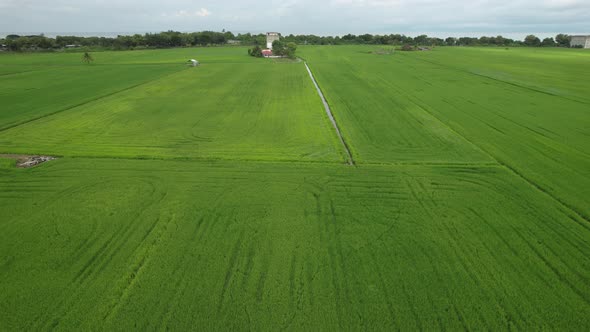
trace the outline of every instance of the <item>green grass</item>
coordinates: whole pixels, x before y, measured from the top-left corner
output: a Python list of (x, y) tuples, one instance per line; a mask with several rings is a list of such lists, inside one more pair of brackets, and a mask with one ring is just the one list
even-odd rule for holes
[[(466, 151), (466, 147), (475, 146), (502, 164), (511, 168), (589, 219), (590, 211), (586, 198), (590, 196), (590, 174), (589, 141), (587, 131), (590, 126), (589, 103), (568, 98), (577, 94), (576, 89), (570, 90), (571, 84), (562, 84), (571, 80), (580, 81), (568, 68), (576, 66), (581, 74), (590, 70), (590, 53), (577, 50), (537, 50), (533, 53), (526, 48), (509, 50), (489, 48), (474, 49), (438, 48), (430, 52), (398, 52), (392, 55), (384, 56), (367, 53), (369, 47), (303, 48), (304, 55), (309, 62), (326, 94), (356, 160), (371, 162), (394, 162), (409, 158), (428, 161), (441, 161), (446, 155), (448, 161), (467, 160), (475, 155)], [(563, 95), (553, 95), (518, 85), (457, 68), (470, 66), (484, 69), (490, 66), (488, 58), (493, 62), (499, 52), (511, 52), (515, 58), (503, 73), (498, 67), (495, 76), (516, 75), (525, 60), (533, 54), (548, 63), (547, 68), (564, 68), (564, 71), (554, 70), (550, 72), (555, 81), (537, 80), (538, 72), (520, 76), (523, 81), (536, 82), (546, 90), (563, 91)], [(442, 150), (442, 157), (435, 158), (443, 147), (434, 143), (425, 130), (435, 125), (449, 134), (442, 136), (470, 142), (450, 151)], [(431, 119), (432, 126), (416, 119), (417, 112)], [(587, 81), (582, 80), (578, 85), (590, 87)], [(586, 59), (586, 65), (580, 64), (579, 58)], [(527, 72), (535, 71), (534, 66), (529, 66)], [(463, 60), (469, 57), (469, 66)], [(542, 71), (540, 64), (535, 70)], [(555, 58), (556, 53), (564, 56)]]
[(420, 54), (426, 60), (487, 77), (533, 89), (550, 94), (588, 103), (590, 99), (587, 92), (590, 88), (590, 81), (586, 79), (590, 73), (590, 68), (587, 64), (590, 53), (586, 50), (576, 50), (560, 48), (494, 48), (444, 48), (443, 51), (427, 52)]
[[(208, 48), (94, 53), (96, 64), (82, 65), (79, 54), (0, 54), (0, 153), (57, 154), (60, 158), (29, 169), (15, 168), (15, 160), (0, 158), (0, 330), (540, 330), (590, 330), (590, 221), (586, 198), (590, 194), (589, 121), (583, 88), (588, 82), (573, 83), (571, 65), (586, 73), (589, 53), (576, 50), (438, 48), (430, 52), (371, 54), (372, 46), (353, 47), (300, 47), (300, 52), (310, 66), (331, 107), (356, 166), (345, 165), (345, 153), (302, 63), (250, 58), (244, 48)], [(199, 69), (183, 66), (189, 57), (203, 62)]]
[(0, 169), (5, 168), (12, 168), (16, 166), (16, 162), (14, 159), (4, 158), (0, 158)]
[[(405, 85), (408, 78), (398, 74), (392, 64), (397, 58), (379, 56), (360, 52), (358, 48), (304, 48), (303, 55), (307, 60), (334, 113), (336, 120), (342, 127), (342, 133), (357, 162), (382, 163), (411, 162), (444, 163), (467, 163), (492, 161), (481, 150), (451, 130), (399, 89), (396, 84)], [(396, 66), (405, 65), (397, 61)]]
[(589, 302), (590, 233), (588, 223), (560, 209), (551, 199), (500, 167), (399, 166), (395, 167), (247, 163), (219, 162), (213, 163), (63, 159), (33, 169), (3, 170), (1, 190), (0, 259), (0, 319), (6, 329), (206, 329), (307, 330), (321, 327), (327, 329), (520, 329), (588, 329)]
[(182, 65), (143, 66), (139, 65), (119, 66), (80, 66), (52, 66), (45, 68), (38, 67), (31, 69), (26, 67), (22, 68), (23, 72), (0, 76), (0, 98), (4, 106), (0, 114), (0, 130), (84, 104), (94, 100), (147, 82), (183, 69)]
[(91, 101), (156, 79), (185, 69), (187, 60), (196, 58), (209, 64), (222, 63), (260, 63), (259, 59), (241, 56), (246, 53), (246, 48), (196, 48), (168, 50), (149, 50), (122, 52), (97, 52), (91, 53), (94, 59), (93, 63), (89, 65), (82, 62), (82, 53), (0, 53), (0, 97), (3, 107), (0, 113), (0, 130), (26, 121), (74, 107)]
[[(118, 66), (76, 66), (20, 75), (18, 81), (7, 77), (6, 84), (15, 87), (16, 92), (10, 93), (15, 109), (8, 112), (7, 119), (12, 113), (24, 118), (21, 110), (30, 105), (30, 113), (40, 116), (47, 114), (46, 109), (61, 110), (58, 114), (43, 118), (0, 132), (0, 152), (52, 154), (63, 156), (104, 156), (134, 158), (290, 160), (325, 161), (343, 161), (343, 151), (325, 114), (322, 105), (304, 68), (302, 63), (274, 63), (246, 57), (251, 63), (245, 64), (239, 63), (243, 49), (230, 49), (237, 62), (205, 63), (200, 67), (185, 69), (105, 97), (100, 96), (101, 92), (94, 90), (99, 96), (94, 100), (64, 110), (51, 104), (65, 105), (72, 103), (71, 95), (93, 94), (92, 83), (84, 84), (87, 80), (114, 89), (108, 82), (123, 76), (123, 84), (138, 79), (137, 74), (154, 76), (155, 71), (166, 71), (183, 65), (141, 66), (135, 64)], [(58, 85), (51, 85), (48, 89), (60, 91), (55, 94), (38, 90), (39, 97), (20, 86), (43, 85), (47, 83), (31, 77), (46, 78), (48, 83), (56, 79), (55, 72), (61, 73)], [(219, 48), (192, 52), (214, 52), (208, 56), (214, 57)], [(136, 52), (129, 52), (132, 62)], [(104, 79), (116, 73), (112, 80)], [(113, 68), (110, 74), (105, 68)], [(66, 79), (75, 74), (75, 79)]]
[[(258, 59), (246, 56), (248, 47), (205, 47), (203, 48), (185, 48), (152, 50), (118, 51), (90, 52), (94, 60), (93, 65), (118, 64), (183, 64), (190, 59), (197, 59), (202, 62), (211, 63), (226, 63), (230, 62), (239, 63), (251, 63), (265, 61), (262, 59)], [(18, 54), (10, 53), (0, 54), (0, 68), (7, 68), (26, 65), (33, 66), (72, 66), (83, 65), (82, 60), (83, 53), (78, 52), (70, 53), (24, 53)]]

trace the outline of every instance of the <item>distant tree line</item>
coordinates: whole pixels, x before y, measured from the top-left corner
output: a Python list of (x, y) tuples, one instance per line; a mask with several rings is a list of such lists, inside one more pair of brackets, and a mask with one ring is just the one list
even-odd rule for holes
[(68, 36), (58, 36), (54, 38), (47, 37), (43, 35), (31, 35), (27, 36), (9, 35), (5, 38), (0, 40), (0, 44), (5, 45), (5, 48), (12, 51), (26, 51), (59, 49), (80, 47), (100, 49), (121, 50), (144, 48), (165, 48), (222, 45), (230, 43), (241, 43), (231, 32), (219, 32), (207, 31), (187, 33), (183, 33), (175, 31), (167, 31), (165, 32), (128, 35), (120, 35), (116, 37), (90, 37)]
[[(60, 36), (52, 38), (41, 35), (31, 35), (27, 36), (9, 35), (0, 40), (3, 49), (13, 51), (58, 50), (58, 49), (82, 47), (96, 49), (123, 50), (145, 48), (163, 48), (228, 45), (247, 45), (263, 47), (266, 43), (266, 34), (235, 34), (224, 31), (220, 32), (208, 31), (185, 33), (174, 31), (165, 32), (128, 35), (122, 35), (115, 37), (94, 37)], [(559, 34), (554, 38), (546, 38), (542, 40), (533, 35), (529, 35), (522, 41), (499, 36), (493, 37), (449, 37), (445, 39), (421, 35), (413, 37), (400, 34), (378, 35), (367, 34), (357, 35), (349, 34), (342, 36), (295, 35), (291, 34), (282, 37), (281, 42), (302, 45), (331, 45), (354, 44), (433, 46), (506, 46), (553, 47), (569, 47), (571, 37), (565, 34)]]

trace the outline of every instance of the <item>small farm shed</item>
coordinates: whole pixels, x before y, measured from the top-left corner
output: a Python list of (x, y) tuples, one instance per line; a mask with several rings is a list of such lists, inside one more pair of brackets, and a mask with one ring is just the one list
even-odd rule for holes
[(268, 49), (265, 49), (261, 51), (263, 56), (265, 57), (269, 57), (273, 55), (272, 50)]

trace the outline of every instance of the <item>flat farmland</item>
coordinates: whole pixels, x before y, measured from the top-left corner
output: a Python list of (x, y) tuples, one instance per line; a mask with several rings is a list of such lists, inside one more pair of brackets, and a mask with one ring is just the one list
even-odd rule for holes
[(151, 66), (134, 65), (124, 66), (68, 66), (32, 67), (10, 66), (15, 71), (10, 74), (0, 75), (0, 97), (3, 102), (2, 112), (0, 116), (0, 128), (4, 129), (31, 121), (49, 115), (67, 110), (117, 92), (137, 86), (166, 75), (179, 71), (182, 67), (175, 65)]
[[(343, 151), (340, 145), (302, 63), (270, 63), (253, 60), (240, 64), (241, 57), (235, 55), (246, 53), (244, 48), (231, 49), (237, 61), (207, 63), (198, 68), (186, 68), (179, 59), (179, 64), (137, 65), (142, 53), (127, 52), (130, 59), (110, 59), (114, 64), (127, 61), (131, 64), (64, 67), (47, 72), (33, 72), (19, 75), (15, 91), (7, 93), (16, 106), (7, 109), (7, 118), (18, 117), (36, 119), (0, 133), (0, 151), (8, 153), (32, 153), (65, 156), (100, 156), (133, 158), (226, 159), (335, 161), (343, 160)], [(137, 80), (136, 71), (145, 76), (156, 76), (153, 72), (174, 70), (173, 72), (148, 82), (62, 110), (50, 117), (34, 118), (57, 108), (51, 102), (62, 105), (72, 103), (68, 97), (77, 90), (93, 91), (92, 79), (102, 78), (101, 84), (105, 86), (121, 77), (129, 81)], [(56, 72), (60, 73), (57, 86), (48, 82), (48, 89), (61, 92), (41, 91), (42, 97), (36, 98), (30, 86), (56, 80)], [(192, 53), (216, 54), (217, 48)], [(180, 50), (176, 57), (182, 59), (186, 50)], [(6, 77), (6, 84), (14, 86), (13, 79)], [(97, 61), (110, 55), (96, 54)], [(77, 75), (78, 79), (68, 80), (68, 75)], [(87, 71), (91, 73), (89, 77), (83, 77)], [(169, 54), (164, 61), (171, 61)], [(155, 51), (156, 61), (159, 51)]]
[(436, 52), (436, 54), (425, 53), (417, 54), (425, 60), (445, 66), (450, 66), (457, 70), (461, 70), (500, 81), (516, 85), (543, 93), (588, 103), (590, 99), (587, 92), (590, 88), (590, 81), (583, 79), (590, 74), (590, 69), (587, 64), (588, 60), (588, 52), (583, 50), (573, 50), (561, 48), (522, 48), (518, 49), (510, 48), (447, 48), (442, 52)]
[(590, 238), (588, 223), (560, 209), (552, 200), (501, 167), (425, 166), (367, 166), (355, 168), (341, 165), (199, 162), (63, 159), (30, 170), (3, 168), (0, 190), (2, 270), (0, 320), (7, 329), (177, 329), (284, 329), (305, 330), (320, 327), (351, 329), (423, 329), (444, 327), (450, 329), (586, 329), (590, 312), (588, 279)]
[[(529, 49), (471, 49), (439, 48), (429, 52), (398, 52), (391, 55), (375, 55), (376, 47), (305, 48), (303, 53), (314, 71), (331, 105), (356, 160), (367, 162), (399, 162), (410, 156), (425, 155), (415, 160), (440, 161), (436, 156), (443, 149), (425, 139), (424, 123), (416, 123), (416, 112), (435, 119), (432, 123), (442, 128), (456, 139), (463, 139), (501, 164), (505, 165), (589, 219), (590, 207), (586, 198), (590, 196), (589, 114), (590, 102), (585, 102), (575, 87), (589, 85), (587, 80), (580, 81), (570, 68), (577, 66), (579, 73), (588, 72), (590, 53), (580, 50), (548, 50), (544, 58), (542, 49), (533, 53), (536, 59), (546, 59), (555, 81), (538, 80), (539, 73), (517, 75), (522, 81), (535, 82), (540, 90), (563, 91), (559, 95), (531, 89), (532, 83), (522, 86), (513, 81), (501, 81), (498, 77), (515, 76), (521, 65), (531, 54)], [(511, 66), (504, 64), (505, 70), (496, 65), (495, 78), (480, 75), (493, 65), (485, 64), (488, 55), (494, 62), (496, 53), (515, 53)], [(419, 135), (409, 142), (401, 139), (406, 135)], [(453, 157), (457, 152), (443, 151), (443, 156)], [(412, 125), (418, 126), (422, 132), (412, 129)], [(557, 51), (563, 52), (561, 57), (554, 56)], [(586, 59), (585, 65), (580, 63), (580, 58)], [(529, 72), (536, 68), (529, 65)], [(437, 150), (430, 154), (429, 149)], [(451, 158), (456, 161), (462, 158)]]
[[(81, 64), (81, 54), (0, 54), (0, 96), (0, 153), (55, 155), (59, 158), (31, 168), (17, 168), (13, 159), (0, 158), (0, 330), (576, 330), (590, 330), (590, 225), (587, 202), (590, 166), (588, 132), (590, 121), (582, 91), (569, 68), (575, 63), (585, 72), (590, 53), (576, 50), (482, 49), (438, 48), (432, 51), (378, 55), (379, 46), (302, 47), (297, 51), (310, 67), (328, 103), (347, 147), (341, 144), (302, 61), (284, 62), (248, 57), (244, 48), (226, 47), (94, 53), (94, 64)], [(197, 69), (183, 65), (191, 57), (203, 62)], [(546, 64), (547, 74), (530, 71), (538, 64)], [(346, 147), (351, 151), (355, 165), (347, 165)]]

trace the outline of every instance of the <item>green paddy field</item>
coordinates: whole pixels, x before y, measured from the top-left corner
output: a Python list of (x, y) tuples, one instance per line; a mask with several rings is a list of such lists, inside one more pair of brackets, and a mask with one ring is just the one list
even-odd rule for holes
[[(94, 64), (82, 64), (81, 54), (0, 54), (0, 153), (60, 157), (32, 168), (17, 168), (15, 160), (0, 157), (0, 330), (222, 330), (589, 330), (590, 326), (590, 84), (590, 53), (585, 50), (528, 48), (439, 48), (426, 52), (397, 52), (382, 56), (378, 46), (300, 46), (298, 53), (314, 74), (342, 134), (342, 145), (303, 63), (250, 58), (241, 47), (133, 51), (93, 53)], [(203, 63), (195, 69), (184, 64), (191, 57)], [(349, 166), (347, 148), (355, 163)]]

